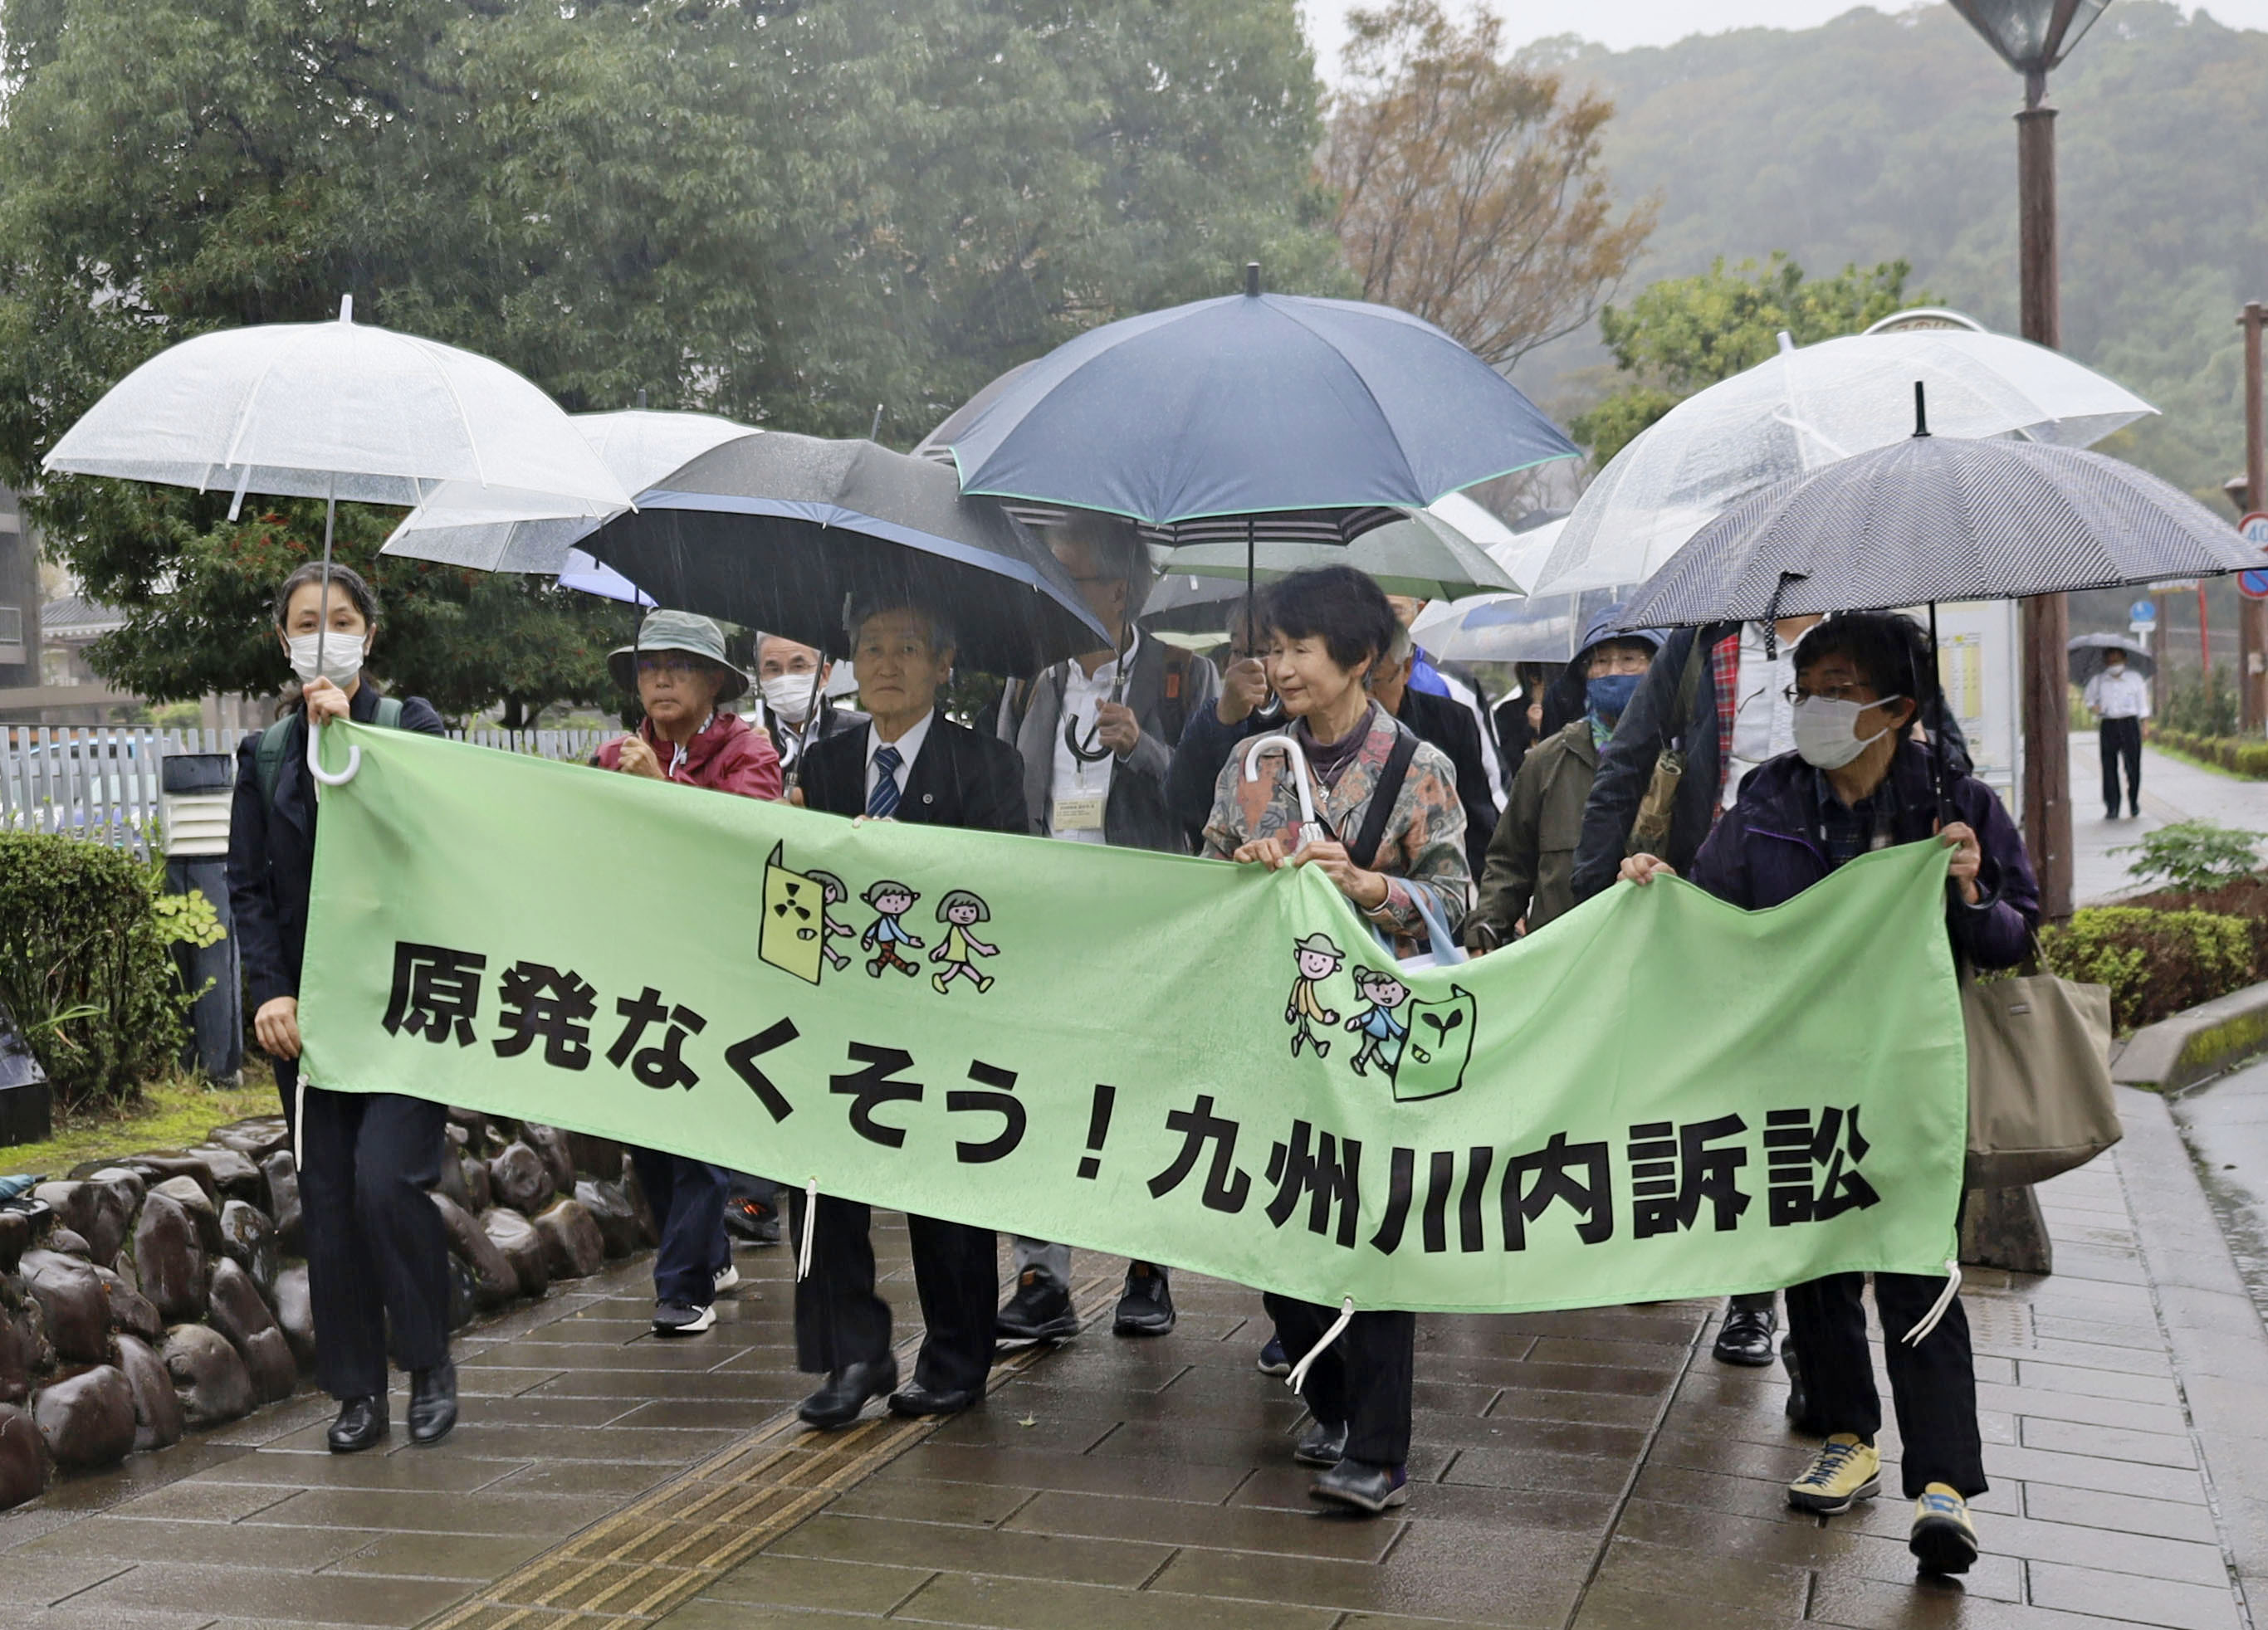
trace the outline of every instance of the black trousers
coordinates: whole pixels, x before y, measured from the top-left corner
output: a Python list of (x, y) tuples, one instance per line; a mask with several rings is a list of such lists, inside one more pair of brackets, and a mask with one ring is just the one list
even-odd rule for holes
[[(1902, 1473), (1906, 1497), (1918, 1498), (1930, 1482), (1948, 1483), (1965, 1499), (1985, 1491), (1970, 1335), (1962, 1305), (1957, 1296), (1937, 1327), (1916, 1345), (1903, 1339), (1933, 1303), (1948, 1282), (1943, 1277), (1878, 1273), (1873, 1276), (1898, 1430), (1903, 1444)], [(1882, 1421), (1868, 1346), (1860, 1274), (1849, 1272), (1790, 1287), (1786, 1293), (1792, 1340), (1797, 1347), (1809, 1400), (1809, 1417), (1825, 1433), (1852, 1432), (1871, 1442)]]
[[(913, 1377), (917, 1384), (935, 1391), (983, 1391), (994, 1352), (998, 1281), (996, 1232), (908, 1213), (910, 1253), (925, 1333)], [(876, 1292), (869, 1206), (822, 1194), (818, 1199), (810, 1273), (795, 1286), (795, 1324), (799, 1367), (806, 1372), (832, 1374), (857, 1362), (877, 1362), (888, 1354), (891, 1344), (891, 1309)], [(812, 1224), (803, 1191), (790, 1190), (792, 1239), (799, 1254), (805, 1229)]]
[(318, 1385), (340, 1400), (387, 1393), (388, 1325), (396, 1363), (409, 1372), (436, 1368), (448, 1358), (448, 1271), (446, 1227), (426, 1191), (439, 1181), (447, 1112), (442, 1105), (398, 1095), (335, 1092), (309, 1086), (300, 1107), (296, 1060), (274, 1061), (276, 1077), (305, 1157), (298, 1173), (316, 1345)]
[[(1345, 1331), (1320, 1355), (1305, 1378), (1302, 1396), (1317, 1421), (1348, 1424), (1347, 1458), (1365, 1463), (1395, 1465), (1406, 1463), (1411, 1438), (1415, 1314), (1404, 1311), (1357, 1311)], [(1340, 1310), (1270, 1293), (1263, 1299), (1289, 1358), (1296, 1364), (1322, 1338)]]
[(715, 1300), (715, 1278), (733, 1259), (723, 1222), (731, 1174), (721, 1168), (688, 1157), (635, 1146), (630, 1151), (639, 1182), (660, 1233), (653, 1274), (657, 1301), (703, 1308)]
[(2124, 763), (2127, 792), (2125, 803), (2130, 811), (2139, 809), (2142, 739), (2139, 718), (2103, 718), (2099, 724), (2099, 745), (2105, 809), (2115, 816), (2120, 804), (2119, 767)]

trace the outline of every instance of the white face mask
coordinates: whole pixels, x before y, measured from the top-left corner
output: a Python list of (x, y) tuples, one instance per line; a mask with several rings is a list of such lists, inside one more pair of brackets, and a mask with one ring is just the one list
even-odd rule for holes
[(322, 645), (320, 675), (342, 687), (357, 677), (364, 661), (365, 644), (364, 637), (334, 632), (320, 635), (313, 633), (289, 637), (287, 642), (291, 666), (303, 686), (318, 677), (318, 640)]
[(811, 715), (814, 690), (822, 687), (824, 681), (815, 673), (784, 674), (761, 679), (759, 687), (766, 705), (774, 715), (791, 725), (801, 726)]
[(1862, 738), (1854, 733), (1857, 719), (1866, 709), (1904, 700), (1897, 696), (1883, 697), (1878, 701), (1863, 701), (1806, 695), (1793, 706), (1793, 728), (1796, 752), (1806, 762), (1822, 769), (1834, 769), (1849, 764), (1889, 731), (1887, 727)]

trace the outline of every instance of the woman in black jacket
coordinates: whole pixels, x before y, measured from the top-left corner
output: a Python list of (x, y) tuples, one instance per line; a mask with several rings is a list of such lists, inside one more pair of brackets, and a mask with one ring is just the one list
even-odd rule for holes
[(350, 1452), (379, 1444), (389, 1432), (386, 1335), (390, 1319), (398, 1360), (413, 1378), (408, 1424), (414, 1442), (429, 1444), (446, 1435), (456, 1421), (455, 1373), (447, 1349), (448, 1273), (445, 1226), (425, 1191), (439, 1179), (446, 1112), (441, 1105), (397, 1095), (338, 1092), (306, 1086), (298, 1077), (298, 992), (306, 932), (318, 804), (306, 763), (309, 718), (390, 725), (440, 736), (444, 723), (426, 701), (383, 699), (359, 670), (379, 628), (376, 596), (353, 570), (308, 565), (288, 576), (276, 594), (276, 635), (303, 688), (296, 703), (275, 726), (239, 745), (228, 868), (232, 910), (261, 1048), (270, 1056), (297, 1152), (320, 1384), (342, 1404), (327, 1439), (333, 1452)]

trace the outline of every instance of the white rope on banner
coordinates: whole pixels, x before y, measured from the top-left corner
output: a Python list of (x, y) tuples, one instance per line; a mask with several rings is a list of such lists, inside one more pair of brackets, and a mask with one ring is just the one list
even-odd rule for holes
[(1296, 1394), (1301, 1391), (1308, 1372), (1320, 1355), (1348, 1328), (1355, 1311), (1353, 1297), (1344, 1297), (1339, 1315), (1314, 1347), (1301, 1357), (1287, 1377), (1287, 1384)]
[(1958, 1257), (1949, 1257), (1945, 1263), (1948, 1278), (1944, 1289), (1933, 1305), (1906, 1334), (1903, 1340), (1909, 1346), (1917, 1345), (1933, 1331), (1954, 1304), (1962, 1282)]
[(807, 1181), (801, 1239), (799, 1245), (796, 1279), (799, 1282), (807, 1278), (811, 1267), (816, 1219), (816, 1203), (819, 1193), (819, 1181), (815, 1177)]

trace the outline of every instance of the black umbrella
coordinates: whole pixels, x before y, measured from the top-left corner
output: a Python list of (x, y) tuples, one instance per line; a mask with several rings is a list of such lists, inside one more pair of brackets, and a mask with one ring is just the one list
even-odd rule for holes
[(2124, 653), (2128, 665), (2145, 679), (2154, 676), (2155, 660), (2137, 641), (2116, 633), (2097, 633), (2075, 637), (2067, 642), (2068, 671), (2071, 681), (2083, 686), (2102, 670), (2109, 652), (2114, 650)]
[(954, 628), (961, 663), (988, 672), (1027, 676), (1065, 657), (1108, 645), (1108, 636), (1086, 610), (1075, 583), (1030, 532), (991, 500), (962, 496), (951, 469), (864, 441), (837, 441), (771, 431), (733, 440), (692, 460), (638, 496), (638, 510), (613, 518), (580, 545), (665, 604), (777, 633), (839, 656), (850, 654), (845, 617), (851, 604), (873, 598), (916, 603), (943, 616)]
[(1851, 610), (1884, 610), (1948, 600), (2012, 598), (2233, 572), (2255, 567), (2258, 559), (2233, 529), (2186, 494), (2133, 466), (2094, 452), (2043, 443), (1931, 437), (1917, 385), (1917, 434), (1896, 444), (1835, 462), (1808, 475), (1775, 485), (1730, 509), (1697, 532), (1625, 606), (1625, 627), (1694, 625)]

